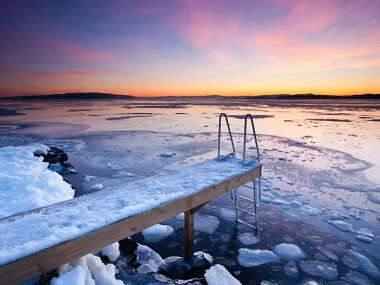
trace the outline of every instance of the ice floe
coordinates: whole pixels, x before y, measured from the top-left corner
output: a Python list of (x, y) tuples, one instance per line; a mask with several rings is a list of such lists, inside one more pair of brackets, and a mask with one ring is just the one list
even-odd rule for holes
[(237, 285), (241, 284), (237, 279), (232, 276), (224, 266), (218, 264), (211, 267), (207, 270), (206, 271), (205, 275), (204, 275), (208, 285)]
[(251, 233), (241, 233), (240, 235), (239, 233), (237, 237), (239, 241), (240, 242), (245, 245), (251, 245), (256, 244), (261, 241), (260, 240), (258, 237)]
[[(62, 266), (58, 268), (59, 277), (52, 280), (52, 284), (58, 285), (69, 284), (80, 284), (113, 285), (121, 285), (125, 283), (115, 278), (116, 270), (115, 266), (113, 264), (109, 264), (105, 265), (97, 255), (89, 254)], [(75, 281), (82, 281), (84, 277), (85, 283), (75, 283)]]
[(98, 183), (93, 185), (89, 188), (92, 190), (94, 190), (98, 191), (103, 189), (104, 188), (103, 184)]
[(302, 206), (299, 210), (304, 212), (310, 216), (315, 216), (319, 214), (319, 210), (308, 205), (303, 205), (305, 206)]
[(337, 278), (338, 274), (337, 268), (335, 264), (318, 261), (301, 261), (300, 264), (301, 269), (306, 273), (312, 275), (312, 276), (316, 276), (326, 280), (334, 280)]
[(271, 251), (267, 250), (253, 250), (245, 248), (240, 248), (239, 251), (238, 257), (237, 259), (240, 265), (246, 267), (254, 267), (270, 263), (275, 263), (280, 261), (280, 258)]
[(225, 208), (221, 208), (220, 211), (221, 216), (224, 220), (231, 221), (235, 221), (236, 219), (236, 215), (235, 211), (230, 210)]
[(380, 279), (380, 273), (377, 267), (366, 257), (362, 254), (358, 252), (351, 250), (349, 250), (349, 254), (354, 257), (359, 264), (359, 269), (365, 274), (374, 278)]
[(292, 278), (297, 278), (298, 276), (298, 268), (295, 262), (293, 261), (288, 261), (284, 267), (284, 270), (287, 276), (291, 277)]
[(297, 245), (293, 244), (283, 243), (275, 246), (273, 251), (276, 255), (282, 259), (287, 260), (299, 260), (305, 257), (305, 254), (302, 249), (300, 249)]
[(136, 261), (141, 264), (136, 270), (140, 273), (146, 273), (153, 272), (157, 273), (157, 272), (159, 268), (164, 262), (160, 255), (153, 250), (148, 247), (144, 245), (139, 244), (135, 252), (135, 253), (137, 257)]
[(337, 228), (341, 230), (341, 231), (354, 233), (355, 232), (353, 228), (352, 224), (343, 221), (337, 220), (330, 221), (332, 220), (328, 221)]
[(114, 243), (107, 246), (102, 249), (102, 255), (107, 256), (111, 262), (117, 261), (115, 260), (120, 256), (119, 243), (117, 242)]
[(153, 226), (142, 231), (142, 234), (147, 242), (156, 242), (161, 240), (164, 239), (172, 234), (173, 230), (174, 229), (170, 226), (166, 225), (157, 224)]

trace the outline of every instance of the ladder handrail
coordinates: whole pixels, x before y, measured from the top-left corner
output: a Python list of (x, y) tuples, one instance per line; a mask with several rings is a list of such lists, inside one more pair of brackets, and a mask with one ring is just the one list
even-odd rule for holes
[(221, 113), (219, 116), (219, 122), (218, 139), (218, 154), (217, 158), (219, 159), (220, 157), (221, 139), (221, 127), (222, 117), (224, 117), (225, 118), (228, 130), (231, 142), (233, 151), (230, 155), (232, 155), (234, 158), (236, 155), (236, 153), (234, 144), (232, 134), (230, 127), (229, 120), (228, 122), (228, 117), (225, 113)]
[(244, 134), (243, 153), (243, 164), (245, 164), (246, 158), (246, 147), (247, 129), (247, 121), (249, 117), (251, 122), (254, 137), (255, 141), (256, 148), (257, 152), (257, 161), (260, 162), (260, 155), (258, 143), (257, 137), (253, 120), (253, 116), (250, 114), (246, 114), (245, 118), (244, 129)]

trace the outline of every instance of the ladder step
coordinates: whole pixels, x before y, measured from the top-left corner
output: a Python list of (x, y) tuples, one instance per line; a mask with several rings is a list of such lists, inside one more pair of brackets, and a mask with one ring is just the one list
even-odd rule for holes
[(248, 188), (253, 190), (254, 188), (255, 187), (245, 185), (243, 185), (239, 187), (243, 187)]
[(256, 202), (252, 199), (248, 198), (244, 196), (238, 195), (235, 196), (237, 197), (244, 200), (255, 203)]
[(237, 219), (237, 222), (241, 223), (245, 225), (254, 229), (256, 229), (256, 227), (240, 219)]
[(242, 212), (243, 212), (249, 215), (255, 216), (255, 213), (250, 212), (244, 209), (237, 207), (236, 206), (236, 210)]

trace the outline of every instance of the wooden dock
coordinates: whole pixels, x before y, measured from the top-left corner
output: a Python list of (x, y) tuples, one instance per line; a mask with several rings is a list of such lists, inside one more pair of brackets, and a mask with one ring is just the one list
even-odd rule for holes
[[(241, 159), (229, 158), (224, 161), (212, 160), (162, 175), (157, 175), (126, 184), (122, 187), (107, 189), (46, 207), (9, 217), (0, 220), (0, 285), (17, 284), (55, 269), (62, 265), (108, 245), (130, 236), (181, 213), (185, 212), (185, 257), (190, 258), (193, 245), (194, 223), (194, 213), (204, 205), (215, 198), (251, 181), (261, 177), (261, 163), (255, 163), (243, 166)], [(26, 228), (25, 232), (19, 236), (17, 231)]]

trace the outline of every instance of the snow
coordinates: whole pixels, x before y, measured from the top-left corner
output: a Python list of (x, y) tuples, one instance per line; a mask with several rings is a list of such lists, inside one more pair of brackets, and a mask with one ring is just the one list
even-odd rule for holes
[(91, 190), (95, 190), (98, 191), (103, 189), (104, 188), (103, 184), (97, 183), (99, 184), (95, 184), (90, 187)]
[(102, 255), (107, 256), (111, 262), (115, 262), (120, 255), (119, 244), (120, 243), (116, 242), (112, 244), (107, 246), (102, 249)]
[(237, 237), (239, 241), (240, 242), (245, 245), (252, 245), (257, 243), (261, 241), (260, 240), (258, 237), (251, 233), (241, 233), (240, 235), (239, 233)]
[(254, 267), (269, 263), (275, 263), (280, 261), (280, 258), (271, 251), (267, 250), (251, 250), (246, 248), (243, 248), (239, 249), (238, 261), (241, 266), (248, 267)]
[(44, 145), (36, 144), (36, 145), (0, 148), (0, 219), (12, 215), (53, 204), (62, 201), (71, 199), (74, 195), (74, 191), (68, 183), (66, 183), (60, 175), (48, 169), (48, 163), (43, 161), (43, 157), (35, 157), (33, 153), (45, 153), (49, 148)]
[[(11, 219), (0, 219), (0, 266), (72, 239), (82, 236), (116, 222), (133, 216), (175, 200), (187, 197), (211, 186), (256, 168), (260, 164), (252, 164), (248, 166), (242, 166), (239, 159), (232, 158), (225, 161), (213, 160), (164, 174), (150, 177), (119, 186), (109, 188), (41, 209), (37, 209), (32, 214), (15, 216)], [(195, 228), (199, 227), (211, 234), (219, 224), (218, 218), (214, 217), (202, 225), (198, 226), (197, 218), (195, 218)], [(51, 172), (54, 176), (58, 174)]]
[(276, 255), (282, 259), (287, 260), (299, 260), (305, 257), (305, 253), (297, 246), (298, 245), (292, 244), (283, 243), (275, 246), (273, 251)]
[(140, 273), (147, 273), (152, 272), (157, 273), (158, 270), (160, 266), (164, 264), (164, 262), (160, 255), (153, 250), (146, 246), (139, 244), (135, 252), (137, 256), (137, 257), (136, 261), (141, 264), (136, 270)]
[(236, 215), (235, 211), (230, 210), (225, 208), (221, 208), (220, 211), (220, 213), (223, 219), (229, 221), (235, 221), (236, 219)]
[(72, 270), (64, 274), (58, 278), (54, 278), (51, 282), (52, 285), (64, 285), (71, 284), (82, 285), (86, 285), (86, 273), (85, 271), (81, 266), (77, 266)]
[(56, 285), (65, 284), (77, 284), (74, 282), (70, 282), (66, 283), (65, 281), (83, 280), (83, 272), (85, 275), (85, 279), (84, 283), (79, 283), (79, 284), (92, 285), (122, 285), (123, 282), (115, 278), (116, 270), (115, 266), (113, 264), (109, 264), (105, 265), (101, 260), (101, 258), (92, 254), (87, 255), (82, 257), (58, 268), (59, 277), (52, 280), (52, 284)]
[(142, 234), (147, 242), (156, 242), (166, 238), (172, 234), (173, 230), (172, 226), (158, 224), (156, 225), (155, 225), (142, 231)]
[(326, 280), (334, 280), (337, 278), (338, 274), (337, 268), (335, 264), (318, 261), (301, 261), (300, 264), (301, 269), (306, 273), (310, 274), (310, 275), (319, 277)]
[(204, 275), (208, 285), (237, 285), (241, 284), (237, 279), (232, 276), (224, 266), (218, 264), (211, 267), (207, 270), (206, 271), (205, 275)]

